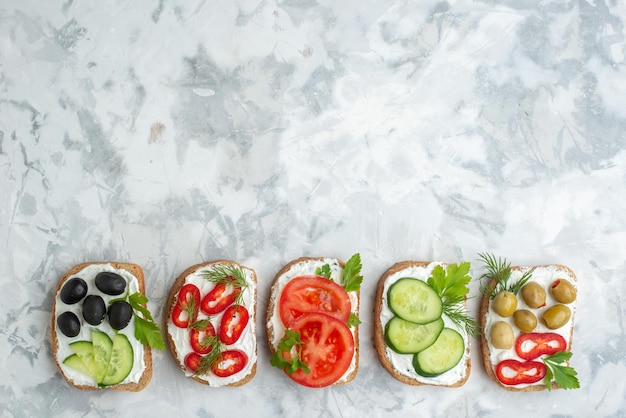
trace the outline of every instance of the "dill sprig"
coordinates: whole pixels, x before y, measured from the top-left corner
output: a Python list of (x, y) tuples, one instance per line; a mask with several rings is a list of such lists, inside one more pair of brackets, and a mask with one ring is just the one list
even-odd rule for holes
[(469, 335), (473, 337), (476, 337), (480, 335), (480, 328), (474, 318), (468, 315), (463, 303), (463, 299), (454, 300), (452, 299), (447, 299), (443, 301), (443, 312), (458, 328), (464, 328)]
[(480, 292), (492, 299), (499, 293), (503, 291), (509, 291), (516, 295), (531, 277), (534, 269), (534, 268), (527, 271), (517, 280), (513, 282), (509, 282), (512, 273), (511, 264), (501, 257), (496, 258), (494, 255), (486, 253), (478, 253), (479, 256), (485, 264), (484, 268), (486, 272), (480, 276)]
[(207, 347), (211, 346), (212, 348), (210, 352), (204, 356), (203, 356), (199, 366), (194, 375), (198, 376), (202, 375), (206, 375), (212, 368), (221, 358), (223, 350), (223, 345), (219, 339), (217, 335), (213, 336), (207, 336), (200, 342), (200, 346)]
[(248, 287), (248, 285), (244, 271), (237, 266), (231, 265), (215, 265), (208, 269), (201, 271), (201, 276), (205, 279), (217, 285), (220, 284), (233, 286), (237, 294), (234, 304), (241, 305), (243, 298), (243, 290)]

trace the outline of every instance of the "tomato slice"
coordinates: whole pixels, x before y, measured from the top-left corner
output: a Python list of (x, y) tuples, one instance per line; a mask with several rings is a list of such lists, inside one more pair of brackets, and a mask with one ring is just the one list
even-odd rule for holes
[(196, 373), (202, 361), (202, 356), (199, 354), (195, 352), (191, 352), (185, 357), (184, 362), (185, 365), (191, 372)]
[(208, 315), (213, 315), (221, 312), (234, 303), (242, 289), (232, 285), (222, 283), (218, 283), (210, 292), (205, 295), (201, 302), (201, 311)]
[[(197, 319), (199, 308), (198, 304), (201, 300), (201, 295), (199, 290), (194, 284), (185, 284), (178, 293), (177, 300), (172, 311), (172, 320), (175, 325), (180, 328), (186, 328)], [(189, 318), (190, 311), (193, 315)]]
[(546, 367), (544, 363), (535, 361), (528, 361), (522, 362), (512, 359), (506, 359), (496, 365), (495, 372), (498, 379), (503, 383), (507, 385), (514, 385), (535, 383), (543, 379), (546, 374)]
[(297, 318), (306, 313), (322, 313), (336, 318), (346, 324), (349, 318), (351, 310), (351, 302), (348, 294), (343, 287), (331, 280), (323, 277), (309, 275), (307, 276), (300, 276), (291, 280), (286, 284), (281, 293), (279, 303), (279, 312), (281, 320), (286, 327), (290, 327), (290, 324)]
[(548, 332), (549, 333), (526, 333), (519, 336), (516, 342), (515, 348), (516, 352), (522, 359), (529, 360), (535, 359), (544, 354), (550, 355), (567, 350), (567, 343), (564, 338), (560, 334)]
[(227, 377), (239, 372), (244, 368), (248, 361), (248, 357), (243, 351), (237, 350), (227, 350), (223, 352), (222, 351), (220, 360), (216, 361), (213, 365), (211, 369), (214, 374), (219, 377)]
[[(334, 317), (319, 313), (301, 314), (289, 327), (295, 332), (299, 332), (302, 343), (301, 350), (301, 360), (311, 369), (309, 374), (300, 369), (288, 376), (296, 382), (309, 387), (323, 387), (331, 385), (341, 378), (349, 368), (355, 351), (354, 338), (346, 323)], [(291, 353), (282, 352), (283, 358), (289, 358)]]
[(190, 330), (190, 343), (192, 348), (196, 353), (201, 354), (208, 354), (212, 349), (212, 345), (207, 344), (206, 339), (208, 337), (217, 335), (213, 325), (207, 320), (203, 327), (195, 327)]
[(238, 341), (246, 326), (249, 320), (249, 314), (246, 308), (240, 305), (230, 305), (225, 311), (220, 322), (219, 329), (219, 337), (222, 342), (227, 345), (233, 344)]

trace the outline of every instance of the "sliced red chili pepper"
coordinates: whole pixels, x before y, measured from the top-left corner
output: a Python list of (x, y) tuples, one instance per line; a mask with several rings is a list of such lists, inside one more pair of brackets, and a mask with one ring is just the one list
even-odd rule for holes
[(550, 355), (567, 350), (567, 343), (563, 337), (560, 334), (548, 332), (549, 333), (525, 333), (520, 335), (516, 341), (515, 350), (519, 357), (526, 360), (533, 360), (544, 354)]
[(231, 305), (225, 311), (220, 322), (219, 329), (219, 337), (222, 342), (227, 345), (233, 344), (239, 339), (245, 328), (249, 320), (249, 314), (246, 308), (240, 305)]
[(212, 349), (212, 345), (207, 343), (207, 338), (216, 335), (216, 332), (213, 325), (208, 320), (201, 325), (203, 326), (194, 326), (190, 331), (190, 344), (192, 348), (196, 353), (204, 355), (210, 353)]
[(228, 350), (221, 353), (221, 357), (211, 368), (212, 372), (219, 377), (227, 377), (241, 371), (245, 366), (248, 361), (248, 357), (243, 351), (237, 350)]
[[(176, 303), (172, 311), (172, 320), (175, 325), (180, 328), (187, 328), (190, 323), (194, 322), (197, 318), (201, 296), (199, 289), (194, 284), (186, 284), (181, 289), (178, 294)], [(191, 318), (188, 317), (191, 312)]]
[(238, 287), (229, 284), (219, 283), (206, 295), (205, 295), (201, 302), (201, 308), (204, 313), (208, 315), (213, 315), (222, 312), (229, 306), (234, 303), (242, 289)]
[(531, 361), (520, 362), (513, 359), (508, 359), (502, 361), (496, 365), (495, 372), (497, 377), (503, 384), (510, 385), (528, 384), (535, 383), (543, 379), (546, 374), (546, 368), (545, 364), (541, 362)]

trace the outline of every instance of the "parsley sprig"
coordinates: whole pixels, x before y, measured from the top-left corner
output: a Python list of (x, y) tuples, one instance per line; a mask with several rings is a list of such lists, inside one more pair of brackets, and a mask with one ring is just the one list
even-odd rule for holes
[(135, 337), (144, 345), (148, 345), (154, 349), (163, 350), (165, 349), (165, 344), (162, 336), (160, 327), (155, 322), (150, 312), (143, 306), (148, 302), (148, 298), (144, 295), (138, 292), (128, 295), (128, 302), (131, 306), (134, 313)]
[(563, 389), (572, 389), (579, 388), (580, 386), (577, 376), (577, 372), (573, 368), (563, 364), (570, 359), (573, 353), (569, 352), (559, 352), (543, 359), (543, 361), (546, 366), (546, 373), (543, 382), (550, 391), (551, 389), (551, 383), (553, 379), (559, 387)]
[(443, 311), (455, 325), (466, 330), (469, 335), (476, 336), (480, 334), (478, 325), (474, 319), (468, 315), (463, 303), (469, 290), (468, 284), (472, 280), (469, 274), (470, 266), (470, 262), (464, 262), (458, 265), (454, 264), (447, 265), (447, 270), (438, 264), (433, 270), (432, 275), (427, 280), (428, 285), (435, 290), (442, 300), (443, 306)]
[(511, 264), (504, 259), (487, 253), (480, 253), (479, 256), (484, 263), (486, 272), (480, 276), (480, 292), (492, 299), (499, 293), (503, 291), (509, 291), (516, 295), (526, 283), (531, 278), (534, 268), (527, 271), (515, 282), (509, 282), (511, 275)]
[(360, 254), (356, 253), (346, 262), (341, 279), (341, 284), (347, 292), (359, 290), (362, 282), (363, 278), (360, 273), (362, 268)]
[(234, 304), (241, 305), (243, 301), (243, 290), (249, 286), (244, 272), (240, 267), (232, 265), (215, 265), (208, 269), (201, 271), (201, 276), (207, 280), (217, 285), (217, 284), (232, 285), (238, 293)]
[[(288, 374), (291, 375), (300, 369), (306, 374), (310, 374), (310, 368), (301, 360), (302, 348), (302, 343), (299, 332), (296, 332), (286, 328), (285, 334), (278, 344), (277, 349), (270, 359), (270, 364), (284, 371)], [(288, 360), (283, 357), (283, 352), (290, 354), (292, 358)]]

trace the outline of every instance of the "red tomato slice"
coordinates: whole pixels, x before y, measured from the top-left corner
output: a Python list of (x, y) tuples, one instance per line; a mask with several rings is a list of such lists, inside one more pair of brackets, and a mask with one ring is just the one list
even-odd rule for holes
[(208, 354), (212, 349), (212, 345), (209, 345), (203, 340), (207, 337), (216, 335), (215, 329), (211, 323), (207, 321), (205, 326), (200, 329), (190, 329), (190, 343), (192, 348), (196, 353), (201, 354)]
[(496, 365), (495, 372), (498, 379), (503, 383), (507, 385), (514, 385), (535, 383), (543, 379), (546, 374), (546, 368), (545, 364), (541, 362), (531, 361), (520, 362), (513, 359), (508, 359), (502, 361)]
[(522, 359), (529, 360), (535, 359), (544, 354), (550, 355), (567, 350), (567, 343), (563, 337), (560, 334), (548, 332), (549, 333), (529, 333), (521, 334), (516, 342), (515, 348), (516, 352)]
[(185, 357), (184, 361), (185, 365), (191, 372), (196, 373), (202, 361), (202, 357), (199, 353), (191, 352)]
[[(296, 382), (309, 387), (324, 387), (335, 383), (348, 370), (355, 351), (354, 338), (346, 323), (334, 317), (319, 313), (303, 314), (294, 320), (290, 327), (294, 332), (299, 332), (302, 343), (301, 350), (301, 360), (310, 368), (310, 373), (306, 373), (301, 369), (288, 376)], [(284, 358), (289, 358), (290, 353), (282, 352)]]
[[(200, 290), (194, 284), (185, 284), (178, 293), (177, 300), (172, 312), (172, 320), (175, 325), (180, 328), (187, 328), (190, 323), (194, 322), (197, 318), (199, 307), (198, 305), (201, 300)], [(189, 310), (192, 310), (192, 317), (189, 319)]]
[(245, 328), (249, 320), (249, 314), (246, 308), (240, 305), (230, 305), (225, 311), (220, 322), (219, 329), (219, 337), (222, 342), (227, 345), (233, 344), (239, 339)]
[(281, 320), (285, 326), (291, 328), (290, 324), (296, 319), (302, 315), (308, 313), (322, 313), (336, 318), (346, 324), (349, 318), (351, 310), (351, 302), (348, 294), (343, 287), (331, 280), (320, 276), (300, 276), (291, 280), (286, 284), (281, 293), (279, 303), (279, 312)]
[(248, 357), (243, 351), (237, 350), (227, 350), (221, 353), (221, 358), (213, 365), (211, 369), (214, 374), (219, 377), (228, 377), (242, 370), (248, 361)]
[(213, 315), (222, 312), (229, 306), (234, 303), (241, 291), (241, 288), (219, 282), (201, 301), (201, 308), (204, 313), (208, 315)]

